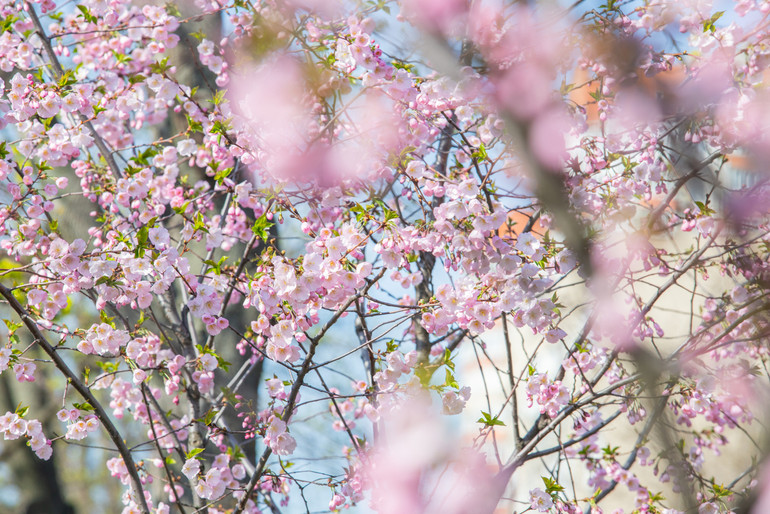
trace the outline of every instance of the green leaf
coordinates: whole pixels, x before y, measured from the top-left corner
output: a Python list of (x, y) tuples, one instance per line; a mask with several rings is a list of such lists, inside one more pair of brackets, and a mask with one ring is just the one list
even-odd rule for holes
[(137, 243), (135, 251), (135, 257), (139, 258), (144, 256), (148, 239), (148, 234), (149, 230), (147, 225), (143, 225), (139, 230), (136, 235)]
[(231, 365), (231, 363), (227, 361), (226, 361), (218, 355), (214, 354), (218, 362), (218, 366), (226, 372), (228, 372)]
[(112, 373), (116, 372), (119, 366), (119, 364), (115, 362), (110, 362), (96, 361), (96, 365), (100, 367), (105, 373)]
[(237, 447), (228, 447), (227, 453), (231, 456), (231, 461), (237, 462), (238, 461), (242, 458), (246, 457), (245, 456), (241, 450)]
[(224, 179), (228, 177), (232, 172), (234, 168), (225, 168), (225, 169), (217, 171), (214, 177), (215, 181), (221, 186), (224, 180)]
[(356, 215), (356, 222), (362, 223), (365, 221), (367, 212), (360, 204), (356, 204), (350, 208), (349, 211)]
[(478, 150), (475, 152), (473, 152), (472, 157), (479, 161), (483, 161), (487, 160), (488, 156), (484, 145), (480, 143)]
[(167, 13), (172, 16), (179, 17), (181, 16), (181, 13), (177, 7), (174, 3), (168, 2), (164, 6)]
[(734, 493), (728, 488), (718, 484), (712, 480), (712, 484), (711, 488), (714, 494), (717, 498), (721, 498), (730, 496)]
[(654, 502), (661, 502), (665, 500), (665, 498), (662, 493), (663, 492), (654, 493), (654, 494), (650, 491), (648, 491), (650, 502), (656, 503)]
[(128, 79), (129, 83), (134, 84), (140, 83), (146, 80), (145, 76), (141, 74), (137, 74), (135, 75), (131, 75)]
[(274, 225), (267, 218), (265, 213), (257, 219), (252, 227), (252, 232), (263, 241), (266, 241), (268, 238), (268, 229)]
[(434, 365), (419, 364), (415, 369), (414, 374), (419, 379), (422, 386), (428, 387), (432, 376), (434, 372), (438, 366)]
[(490, 427), (495, 426), (505, 426), (505, 423), (500, 420), (496, 417), (492, 417), (490, 413), (482, 411), (482, 417), (477, 420), (477, 423), (480, 423)]
[(217, 275), (221, 275), (221, 268), (223, 264), (228, 258), (227, 256), (224, 256), (220, 258), (218, 262), (214, 262), (214, 261), (209, 259), (204, 261), (204, 263), (210, 266), (214, 270)]
[(217, 92), (213, 97), (211, 102), (215, 105), (220, 105), (223, 101), (225, 96), (226, 90), (223, 89), (218, 91)]
[(720, 18), (721, 18), (725, 11), (718, 11), (711, 16), (708, 20), (704, 20), (703, 25), (703, 32), (715, 32), (716, 30), (715, 22)]
[(399, 69), (403, 69), (408, 72), (410, 72), (413, 70), (414, 66), (413, 64), (407, 63), (397, 60), (393, 60), (391, 64), (392, 64), (394, 68)]
[(711, 215), (715, 213), (715, 211), (702, 202), (698, 201), (693, 202), (697, 205), (701, 212), (703, 214), (707, 216)]
[(204, 451), (203, 450), (202, 448), (196, 448), (186, 453), (186, 459), (190, 459), (195, 457)]
[(450, 370), (451, 369), (446, 369), (445, 382), (445, 386), (452, 387), (456, 389), (460, 388), (459, 387), (456, 381), (454, 376)]
[(18, 19), (18, 18), (11, 14), (3, 19), (2, 23), (0, 26), (0, 33), (3, 33), (8, 31)]
[(74, 71), (70, 69), (65, 72), (58, 80), (58, 87), (62, 88), (72, 84), (76, 83), (77, 81), (74, 76)]
[(107, 315), (105, 311), (101, 309), (100, 314), (100, 320), (104, 323), (108, 324), (109, 325), (113, 328), (115, 328), (114, 318)]
[(150, 166), (150, 159), (158, 154), (158, 150), (154, 147), (150, 146), (133, 158), (134, 161), (142, 165), (146, 166)]
[(546, 488), (546, 492), (549, 494), (553, 494), (564, 490), (563, 486), (559, 485), (557, 481), (549, 477), (543, 476), (542, 479)]
[(201, 212), (197, 212), (194, 218), (194, 228), (197, 232), (199, 230), (206, 233), (210, 233), (209, 232), (206, 226), (205, 220)]
[(84, 411), (91, 412), (89, 411), (94, 411), (94, 407), (88, 403), (73, 403), (73, 406), (79, 410)]
[(81, 15), (85, 20), (86, 21), (92, 23), (97, 23), (98, 21), (96, 17), (90, 13), (90, 10), (86, 7), (82, 5), (76, 5), (77, 8), (81, 11)]
[(103, 276), (98, 279), (95, 283), (95, 285), (107, 284), (108, 286), (113, 287), (117, 285), (118, 285), (118, 281), (114, 279), (111, 277)]
[(444, 359), (444, 364), (450, 369), (454, 372), (455, 366), (451, 357), (451, 351), (447, 348), (445, 351), (443, 361)]
[(150, 68), (153, 73), (164, 74), (170, 67), (168, 64), (168, 57), (164, 57), (161, 61), (151, 64)]
[(216, 120), (218, 121), (215, 121), (211, 128), (210, 132), (215, 134), (219, 134), (223, 136), (227, 136), (228, 126), (221, 122), (222, 121)]
[(202, 123), (198, 121), (193, 120), (189, 115), (186, 115), (188, 124), (189, 130), (193, 132), (202, 132), (203, 128)]
[(3, 320), (9, 331), (11, 333), (15, 332), (15, 331), (23, 326), (24, 325), (20, 322), (14, 322), (8, 319), (3, 319)]
[(173, 208), (176, 213), (180, 215), (181, 215), (186, 211), (189, 206), (191, 202), (187, 200), (182, 206)]
[(203, 419), (203, 423), (206, 425), (210, 425), (213, 421), (217, 411), (213, 409), (210, 409), (205, 415)]

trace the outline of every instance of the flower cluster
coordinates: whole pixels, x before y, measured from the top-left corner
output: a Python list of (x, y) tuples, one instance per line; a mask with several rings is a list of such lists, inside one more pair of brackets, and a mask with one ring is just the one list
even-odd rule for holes
[(50, 459), (52, 452), (51, 441), (47, 439), (43, 433), (43, 426), (40, 421), (33, 419), (26, 419), (17, 413), (6, 412), (4, 415), (0, 416), (0, 432), (2, 432), (4, 440), (14, 440), (24, 437), (28, 438), (27, 443), (39, 458), (46, 460)]
[(570, 393), (560, 380), (550, 381), (546, 374), (536, 373), (527, 378), (526, 393), (529, 407), (535, 403), (539, 406), (540, 412), (546, 414), (551, 418), (555, 417), (562, 407), (570, 402)]

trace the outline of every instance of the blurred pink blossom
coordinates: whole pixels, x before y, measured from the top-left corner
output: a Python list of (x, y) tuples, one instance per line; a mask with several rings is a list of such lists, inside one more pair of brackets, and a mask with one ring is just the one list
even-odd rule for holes
[(488, 465), (484, 457), (472, 449), (463, 449), (455, 437), (449, 433), (447, 425), (430, 404), (430, 399), (426, 396), (420, 397), (410, 397), (394, 404), (390, 410), (382, 415), (381, 421), (380, 442), (370, 455), (365, 473), (372, 487), (372, 507), (381, 514), (487, 514), (494, 510), (507, 484), (508, 472), (497, 476)]
[(448, 31), (451, 27), (466, 10), (466, 0), (402, 0), (401, 14), (416, 24), (426, 29), (438, 31)]
[(532, 152), (541, 165), (550, 170), (559, 170), (563, 168), (568, 157), (565, 148), (565, 136), (570, 130), (570, 121), (565, 111), (557, 105), (538, 115), (530, 127), (529, 141)]

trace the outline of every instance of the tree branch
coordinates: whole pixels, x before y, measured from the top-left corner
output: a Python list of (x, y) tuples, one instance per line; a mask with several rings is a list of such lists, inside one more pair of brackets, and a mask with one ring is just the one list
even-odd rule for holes
[(130, 478), (131, 484), (137, 503), (140, 507), (143, 514), (149, 514), (149, 509), (145, 498), (141, 480), (131, 454), (122, 438), (106, 412), (90, 391), (79, 378), (68, 366), (48, 341), (35, 322), (30, 316), (26, 310), (13, 295), (10, 289), (0, 283), (0, 293), (8, 302), (12, 309), (16, 312), (42, 349), (53, 361), (55, 365), (69, 381), (73, 387), (94, 409), (95, 414), (104, 427), (124, 461)]

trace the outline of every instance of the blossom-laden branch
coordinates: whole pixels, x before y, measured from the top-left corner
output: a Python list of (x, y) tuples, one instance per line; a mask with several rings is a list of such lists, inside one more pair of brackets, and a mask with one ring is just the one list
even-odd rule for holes
[[(358, 294), (347, 300), (331, 317), (317, 333), (309, 338), (310, 344), (306, 355), (294, 381), (281, 416), (281, 420), (284, 426), (288, 424), (294, 412), (294, 409), (300, 389), (303, 385), (306, 375), (312, 370), (312, 363), (318, 346), (326, 333), (347, 310), (374, 285), (381, 279), (385, 272), (383, 269), (379, 274), (369, 281), (364, 289)], [(244, 511), (247, 502), (258, 482), (262, 477), (267, 461), (274, 450), (269, 446), (263, 452), (245, 488), (245, 493), (238, 504), (234, 514), (239, 514)]]
[(11, 308), (20, 318), (34, 339), (35, 343), (50, 357), (56, 367), (78, 393), (94, 410), (97, 417), (115, 446), (124, 462), (131, 480), (134, 497), (143, 514), (149, 514), (150, 511), (145, 500), (144, 490), (138, 470), (131, 454), (122, 437), (101, 404), (94, 396), (90, 390), (70, 368), (49, 342), (35, 321), (15, 297), (12, 290), (0, 283), (0, 293), (8, 303)]

